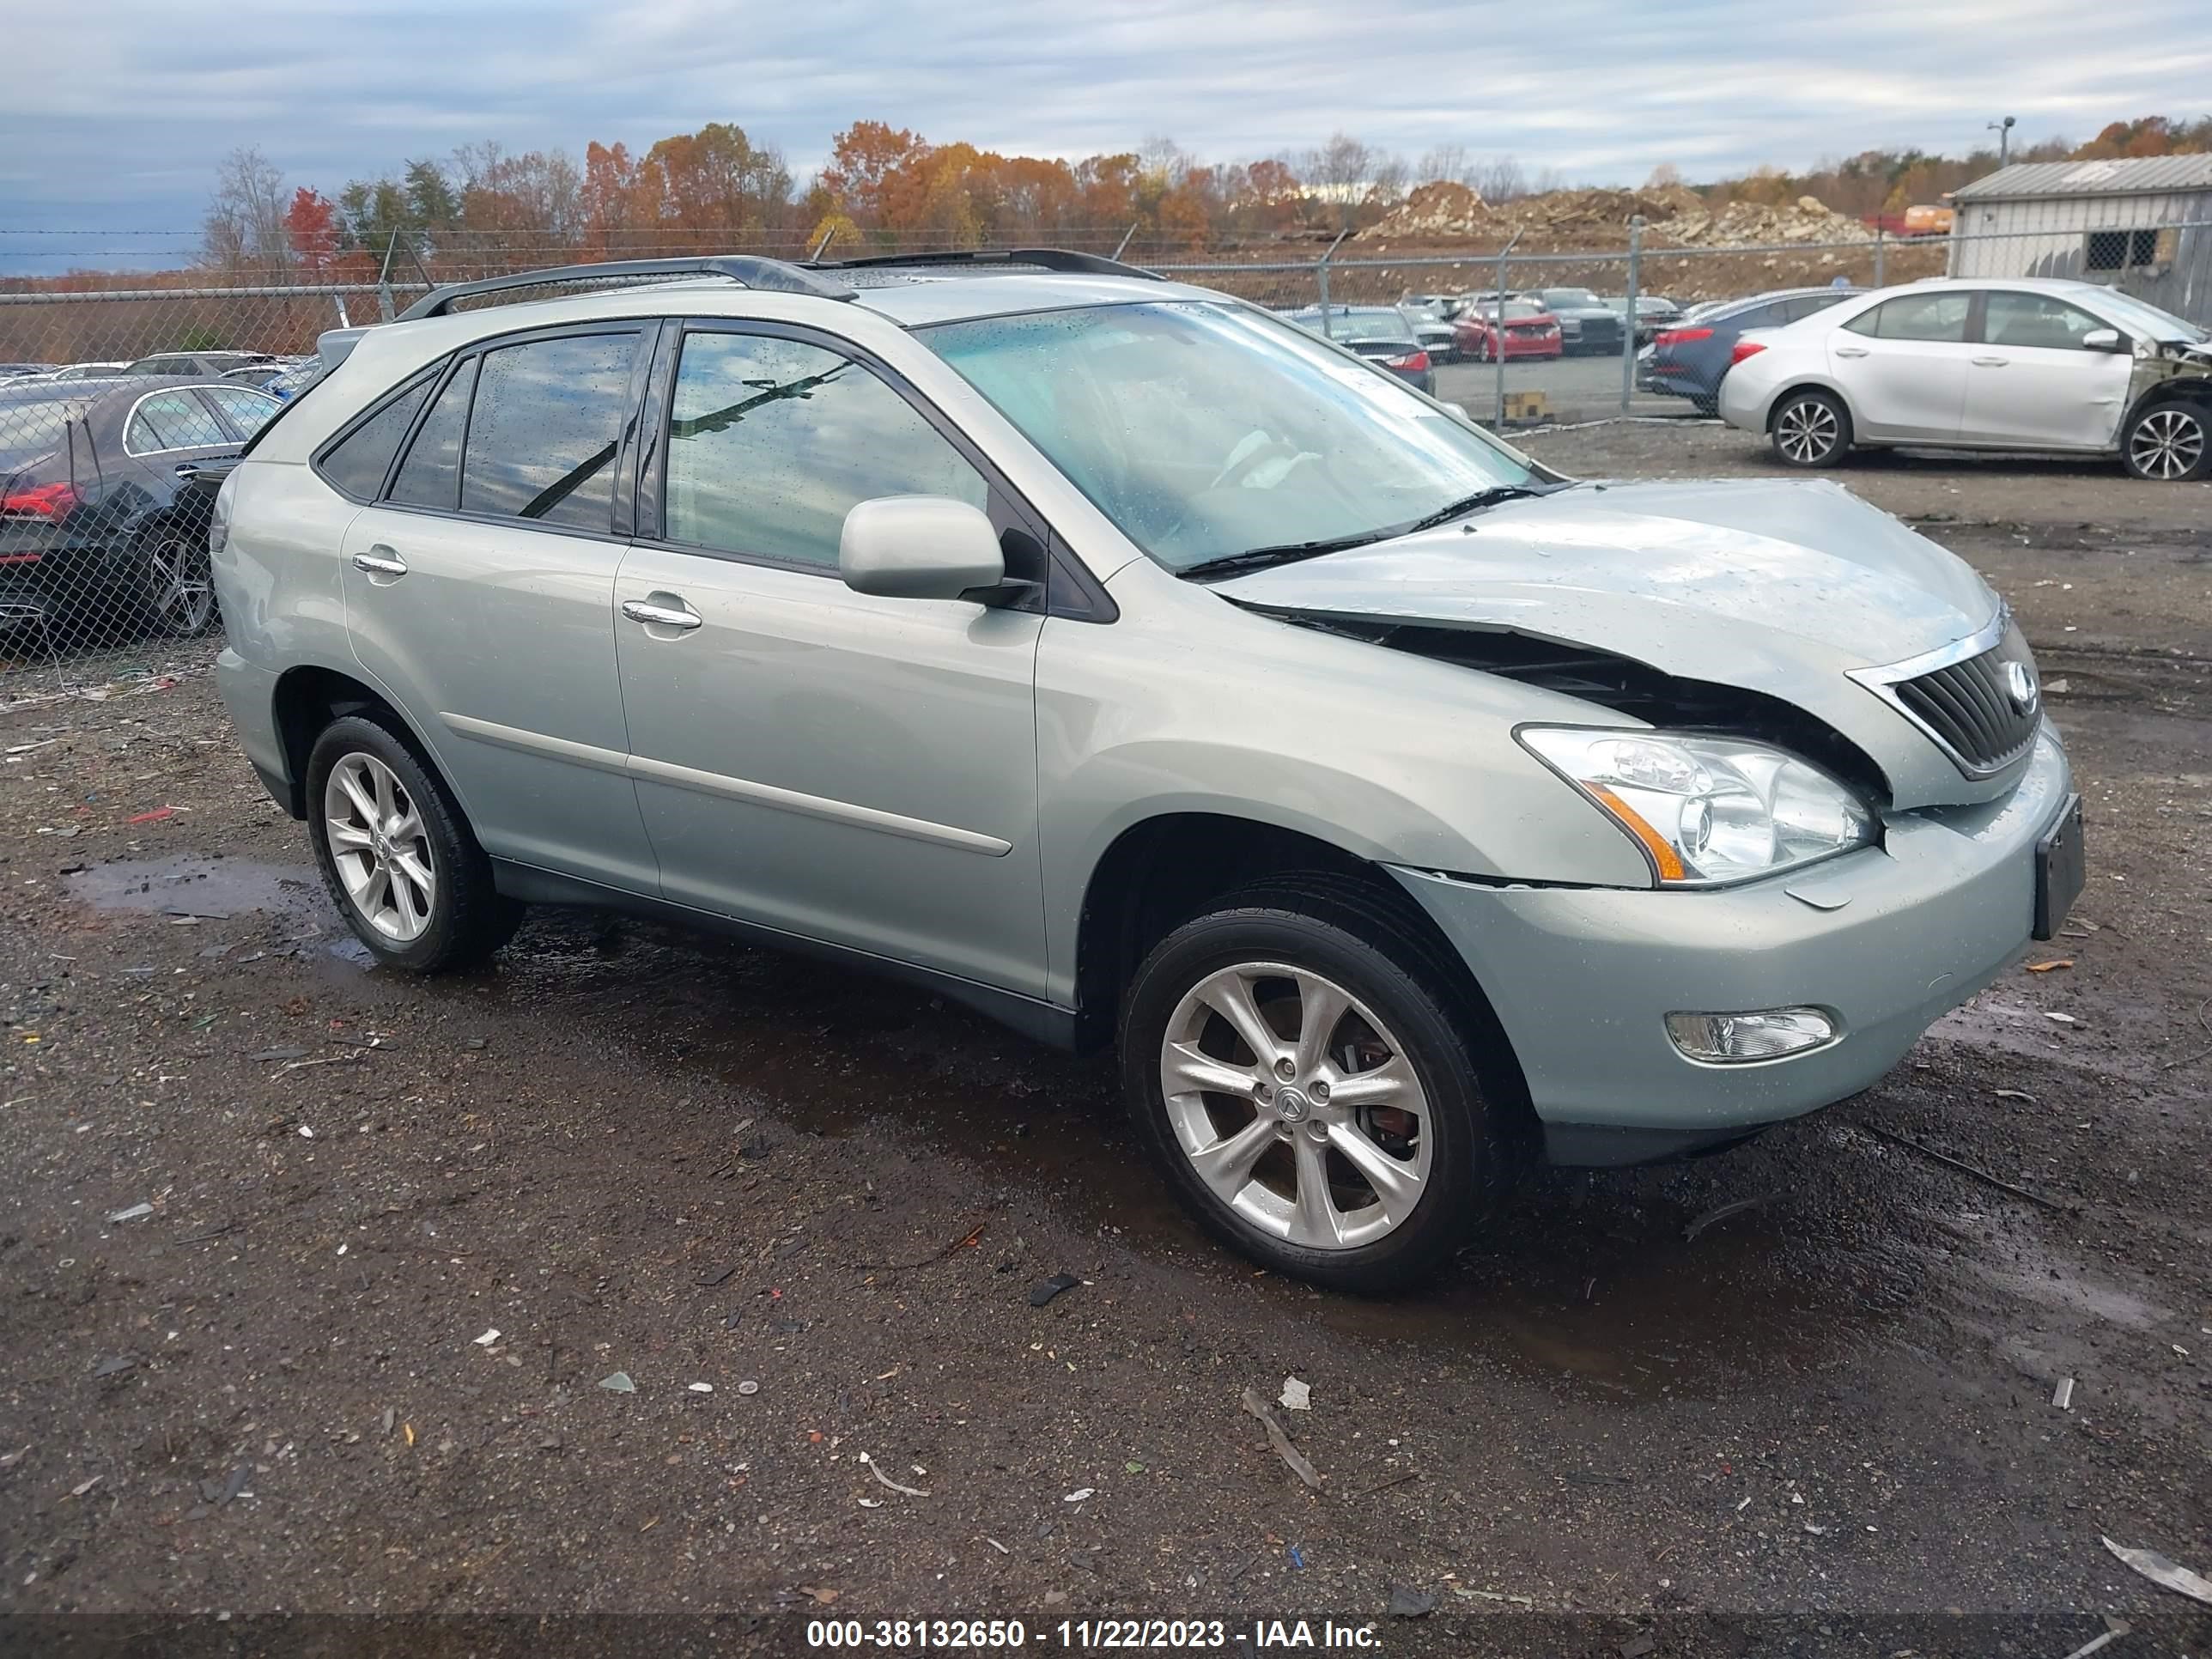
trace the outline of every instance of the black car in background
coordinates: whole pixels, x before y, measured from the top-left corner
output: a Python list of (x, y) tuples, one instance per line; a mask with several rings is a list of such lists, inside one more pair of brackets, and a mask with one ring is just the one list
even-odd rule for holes
[(283, 405), (277, 398), (246, 386), (137, 376), (118, 380), (0, 386), (0, 635), (13, 643), (23, 632), (49, 627), (115, 639), (144, 626), (179, 637), (203, 633), (215, 618), (208, 545), (209, 493), (191, 488), (197, 465), (233, 455)]
[(1591, 290), (1581, 288), (1548, 288), (1522, 292), (1517, 297), (1537, 305), (1559, 320), (1565, 354), (1613, 355), (1621, 352), (1627, 332), (1623, 314)]
[(1435, 380), (1431, 356), (1407, 317), (1397, 307), (1332, 305), (1327, 307), (1311, 307), (1285, 313), (1286, 319), (1311, 332), (1322, 336), (1389, 371), (1425, 392), (1434, 395)]
[(272, 375), (286, 366), (283, 361), (268, 353), (241, 350), (167, 351), (139, 359), (127, 365), (122, 372), (135, 375), (184, 376), (207, 379), (221, 378), (243, 368), (264, 368)]
[(1721, 382), (1732, 365), (1737, 337), (1748, 330), (1777, 327), (1798, 320), (1864, 290), (1830, 286), (1774, 291), (1694, 308), (1673, 326), (1661, 329), (1638, 356), (1635, 382), (1641, 391), (1688, 398), (1703, 415), (1716, 414)]

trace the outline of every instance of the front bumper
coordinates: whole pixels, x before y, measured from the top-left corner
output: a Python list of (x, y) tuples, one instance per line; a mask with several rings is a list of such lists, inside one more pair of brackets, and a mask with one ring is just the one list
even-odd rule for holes
[[(2035, 843), (2065, 806), (2072, 785), (2063, 751), (2046, 726), (2017, 788), (1994, 803), (1892, 817), (1882, 845), (1735, 889), (1673, 890), (1492, 886), (1399, 867), (1394, 872), (1462, 954), (1495, 1010), (1516, 1057), (1555, 1163), (1634, 1163), (1721, 1145), (1859, 1092), (1894, 1066), (1932, 1023), (1992, 981), (2027, 944), (2033, 920)], [(1692, 1062), (1673, 1047), (1663, 1022), (1668, 1012), (1738, 1012), (1788, 1006), (1820, 1006), (1838, 1018), (1842, 1035), (1827, 1047), (1787, 1059), (1729, 1066)]]

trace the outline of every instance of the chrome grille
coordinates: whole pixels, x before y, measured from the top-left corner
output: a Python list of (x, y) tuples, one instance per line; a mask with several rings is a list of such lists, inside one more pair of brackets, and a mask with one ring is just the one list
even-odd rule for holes
[[(1973, 776), (1986, 776), (2014, 762), (2032, 746), (2041, 719), (2040, 692), (2030, 653), (2017, 625), (2006, 622), (1997, 642), (1978, 653), (1907, 677), (1883, 678), (1882, 689), (1948, 752), (1960, 769)], [(2018, 696), (2014, 681), (2015, 664), (2026, 672), (2027, 697)]]

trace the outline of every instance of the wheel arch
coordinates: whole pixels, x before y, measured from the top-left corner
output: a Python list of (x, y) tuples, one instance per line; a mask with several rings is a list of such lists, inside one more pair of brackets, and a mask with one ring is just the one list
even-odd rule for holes
[(1770, 398), (1764, 416), (1762, 429), (1771, 436), (1780, 409), (1792, 398), (1807, 392), (1820, 392), (1839, 402), (1850, 422), (1853, 441), (1856, 441), (1860, 423), (1855, 409), (1847, 393), (1831, 379), (1817, 375), (1802, 374), (1790, 380)]
[(2130, 401), (2119, 424), (2122, 441), (2135, 421), (2150, 408), (2169, 402), (2185, 402), (2197, 404), (2212, 416), (2212, 374), (2191, 374), (2171, 375), (2143, 389)]
[(1489, 998), (1443, 931), (1398, 881), (1375, 862), (1331, 841), (1283, 825), (1218, 811), (1182, 810), (1158, 813), (1122, 829), (1093, 867), (1085, 887), (1077, 934), (1075, 1036), (1079, 1051), (1096, 1051), (1114, 1040), (1121, 1002), (1135, 970), (1160, 939), (1217, 899), (1272, 879), (1310, 881), (1334, 897), (1351, 894), (1418, 944), (1419, 953), (1445, 984), (1476, 1053), (1484, 1058), (1483, 1086), (1513, 1116), (1534, 1121), (1524, 1077)]
[(305, 819), (307, 762), (318, 737), (333, 720), (351, 714), (374, 712), (404, 736), (422, 765), (453, 787), (422, 733), (392, 702), (356, 676), (317, 665), (300, 665), (280, 674), (272, 692), (272, 714), (286, 765), (280, 802), (294, 819)]

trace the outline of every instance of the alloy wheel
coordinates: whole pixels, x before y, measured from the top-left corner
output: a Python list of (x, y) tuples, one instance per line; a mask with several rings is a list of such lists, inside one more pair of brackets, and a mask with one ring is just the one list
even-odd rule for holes
[(392, 769), (376, 756), (357, 751), (343, 756), (330, 772), (324, 795), (325, 832), (339, 880), (356, 910), (380, 935), (403, 945), (419, 938), (429, 926), (437, 896), (438, 874), (428, 835), (418, 807)]
[(179, 534), (164, 534), (156, 538), (148, 552), (148, 591), (150, 605), (161, 628), (174, 635), (187, 636), (198, 634), (208, 625), (216, 603), (207, 549)]
[(1431, 1172), (1431, 1108), (1405, 1049), (1374, 1013), (1340, 985), (1310, 970), (1280, 963), (1248, 962), (1213, 972), (1186, 993), (1170, 1019), (1158, 1057), (1162, 1091), (1176, 1143), (1213, 1194), (1246, 1223), (1293, 1244), (1317, 1250), (1345, 1250), (1374, 1243), (1408, 1219), (1421, 1200)]
[(2203, 459), (2208, 439), (2203, 419), (2186, 408), (2172, 407), (2151, 410), (2136, 422), (2130, 439), (2130, 459), (2136, 470), (2145, 477), (2160, 480), (2178, 480), (2190, 476)]
[(1786, 459), (1803, 465), (1824, 460), (1834, 449), (1841, 435), (1835, 411), (1823, 402), (1808, 398), (1790, 404), (1782, 410), (1775, 422), (1775, 441)]

